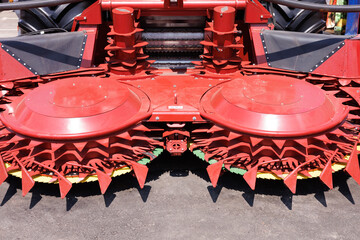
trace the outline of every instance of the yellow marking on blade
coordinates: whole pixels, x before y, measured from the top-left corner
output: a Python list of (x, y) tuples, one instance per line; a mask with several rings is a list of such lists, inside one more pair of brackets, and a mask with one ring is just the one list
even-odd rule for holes
[[(80, 178), (76, 176), (72, 177), (66, 176), (67, 179), (72, 183), (82, 183), (89, 182), (98, 181), (98, 179), (97, 175), (91, 175), (80, 181), (79, 182)], [(131, 172), (131, 169), (128, 167), (122, 167), (124, 168), (114, 170), (111, 176), (111, 177), (115, 177)], [(49, 183), (52, 178), (52, 176), (40, 175), (33, 177), (34, 181), (44, 183)], [(22, 175), (21, 170), (16, 170), (14, 171), (10, 171), (9, 174), (16, 177), (21, 178)], [(7, 168), (11, 166), (9, 163), (5, 163), (5, 167)], [(58, 181), (57, 180), (51, 183), (58, 184)]]
[[(258, 172), (257, 174), (257, 178), (275, 180), (283, 180), (275, 174), (266, 172)], [(340, 171), (346, 167), (346, 164), (340, 163), (335, 163), (331, 165), (334, 172)], [(319, 177), (322, 171), (323, 170), (316, 170), (318, 169), (314, 170), (308, 171), (311, 176), (311, 178)], [(307, 177), (301, 174), (297, 174), (297, 179), (307, 179), (310, 177)], [(289, 174), (283, 173), (284, 178)], [(349, 156), (347, 156), (344, 158), (348, 160)]]

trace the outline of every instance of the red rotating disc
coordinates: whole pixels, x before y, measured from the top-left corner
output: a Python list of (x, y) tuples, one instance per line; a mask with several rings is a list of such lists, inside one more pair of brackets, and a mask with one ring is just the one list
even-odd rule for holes
[(226, 82), (212, 88), (205, 93), (201, 100), (201, 115), (206, 118), (218, 124), (238, 132), (254, 135), (273, 137), (298, 137), (311, 135), (321, 133), (331, 129), (342, 123), (346, 118), (349, 111), (348, 107), (344, 105), (334, 96), (303, 80), (283, 76), (271, 75), (252, 75)]
[(0, 118), (5, 126), (15, 132), (24, 135), (36, 138), (58, 140), (64, 140), (89, 138), (102, 136), (125, 129), (150, 116), (150, 101), (146, 94), (136, 88), (112, 79), (108, 79), (93, 77), (79, 77), (59, 80), (42, 85), (30, 92), (25, 94), (10, 104), (6, 105), (6, 110), (0, 114)]

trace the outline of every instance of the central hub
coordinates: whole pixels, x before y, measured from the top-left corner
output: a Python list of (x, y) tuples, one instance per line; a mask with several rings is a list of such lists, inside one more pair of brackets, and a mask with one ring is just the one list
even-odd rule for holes
[(140, 90), (129, 85), (121, 83), (118, 80), (94, 77), (77, 77), (57, 80), (40, 86), (32, 91), (23, 95), (11, 103), (6, 105), (6, 110), (0, 114), (0, 118), (4, 125), (8, 128), (20, 134), (36, 138), (40, 138), (55, 140), (70, 140), (105, 136), (105, 135), (125, 129), (137, 123), (150, 115), (150, 102), (147, 96)]
[(86, 117), (101, 114), (113, 110), (124, 103), (129, 97), (129, 90), (126, 85), (120, 83), (115, 80), (111, 80), (98, 78), (71, 78), (67, 79), (64, 79), (51, 83), (43, 85), (28, 94), (24, 100), (26, 106), (34, 112), (51, 117)]
[(234, 81), (229, 85), (224, 86), (219, 93), (220, 96), (235, 106), (251, 111), (269, 114), (294, 114), (306, 112), (323, 104), (326, 100), (326, 96), (322, 90), (306, 82), (287, 77), (267, 75), (256, 75), (244, 78), (240, 81)]
[(289, 77), (274, 75), (252, 75), (226, 82), (211, 89), (205, 94), (201, 100), (201, 115), (211, 120), (218, 124), (238, 132), (265, 137), (301, 137), (321, 133), (331, 129), (342, 123), (346, 118), (349, 111), (348, 107), (344, 106), (336, 97), (305, 81)]
[[(283, 79), (281, 78), (276, 81), (275, 84), (267, 79), (263, 79), (259, 76), (256, 76), (255, 79), (246, 80), (246, 79), (242, 82), (244, 86), (243, 85), (242, 91), (245, 97), (246, 97), (250, 100), (260, 104), (269, 105), (279, 106), (295, 104), (301, 100), (303, 93), (298, 92), (298, 87), (296, 83), (290, 79)], [(222, 95), (226, 96), (228, 94), (225, 89)], [(237, 89), (231, 89), (235, 91), (239, 89)], [(310, 90), (314, 88), (311, 87)]]
[[(107, 98), (108, 92), (106, 88), (108, 85), (104, 84), (99, 80), (95, 80), (90, 84), (85, 81), (75, 81), (70, 79), (62, 82), (56, 86), (56, 90), (49, 87), (51, 89), (38, 89), (38, 91), (47, 91), (49, 94), (48, 98), (49, 98), (51, 104), (55, 104), (56, 106), (68, 108), (80, 108), (92, 106), (99, 103), (103, 101)], [(37, 94), (35, 90), (32, 94)]]

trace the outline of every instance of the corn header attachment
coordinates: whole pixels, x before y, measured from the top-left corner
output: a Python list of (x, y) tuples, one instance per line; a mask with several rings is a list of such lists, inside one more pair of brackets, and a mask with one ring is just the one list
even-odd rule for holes
[[(333, 188), (332, 173), (343, 169), (360, 184), (358, 153), (360, 117), (360, 40), (358, 36), (341, 36), (274, 30), (269, 11), (259, 1), (233, 0), (224, 1), (186, 0), (155, 0), (131, 1), (113, 0), (91, 1), (81, 4), (74, 0), (63, 1), (23, 2), (0, 5), (0, 9), (22, 9), (19, 26), (24, 34), (14, 38), (0, 39), (0, 85), (1, 91), (0, 108), (0, 185), (11, 174), (22, 178), (23, 195), (27, 194), (36, 182), (58, 183), (60, 188), (61, 197), (65, 197), (74, 183), (98, 181), (102, 193), (106, 192), (112, 177), (131, 171), (138, 180), (140, 187), (144, 186), (148, 170), (146, 164), (153, 160), (164, 150), (176, 157), (189, 150), (209, 164), (207, 170), (214, 188), (222, 172), (227, 171), (242, 175), (251, 188), (255, 190), (256, 178), (279, 179), (295, 194), (298, 179), (318, 177), (329, 189)], [(30, 13), (46, 15), (47, 22), (36, 22), (29, 18)], [(55, 7), (48, 7), (56, 2), (68, 4)], [(71, 20), (71, 26), (63, 23), (62, 19)], [(315, 26), (318, 33), (321, 23)]]

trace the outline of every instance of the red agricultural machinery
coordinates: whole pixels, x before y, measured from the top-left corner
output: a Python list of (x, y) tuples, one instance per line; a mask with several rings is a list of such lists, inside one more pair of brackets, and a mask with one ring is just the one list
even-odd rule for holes
[(69, 0), (47, 0), (43, 1), (24, 1), (0, 4), (0, 10), (19, 10), (19, 27), (23, 34), (14, 38), (0, 39), (1, 136), (0, 141), (0, 184), (10, 175), (21, 177), (23, 195), (27, 194), (36, 182), (59, 183), (61, 198), (66, 196), (74, 183), (98, 181), (102, 194), (106, 191), (113, 177), (132, 171), (142, 188), (148, 172), (146, 164), (153, 160), (164, 150), (177, 157), (188, 150), (209, 163), (207, 169), (212, 185), (216, 185), (221, 172), (228, 171), (241, 175), (253, 190), (257, 178), (280, 179), (295, 194), (297, 180), (317, 177), (331, 189), (333, 185), (332, 173), (343, 169), (360, 184), (360, 172), (358, 156), (360, 117), (360, 36), (319, 34), (325, 26), (320, 13), (309, 10), (359, 12), (360, 6), (329, 6), (320, 1), (265, 0), (271, 3), (254, 0), (105, 0), (91, 1)]

